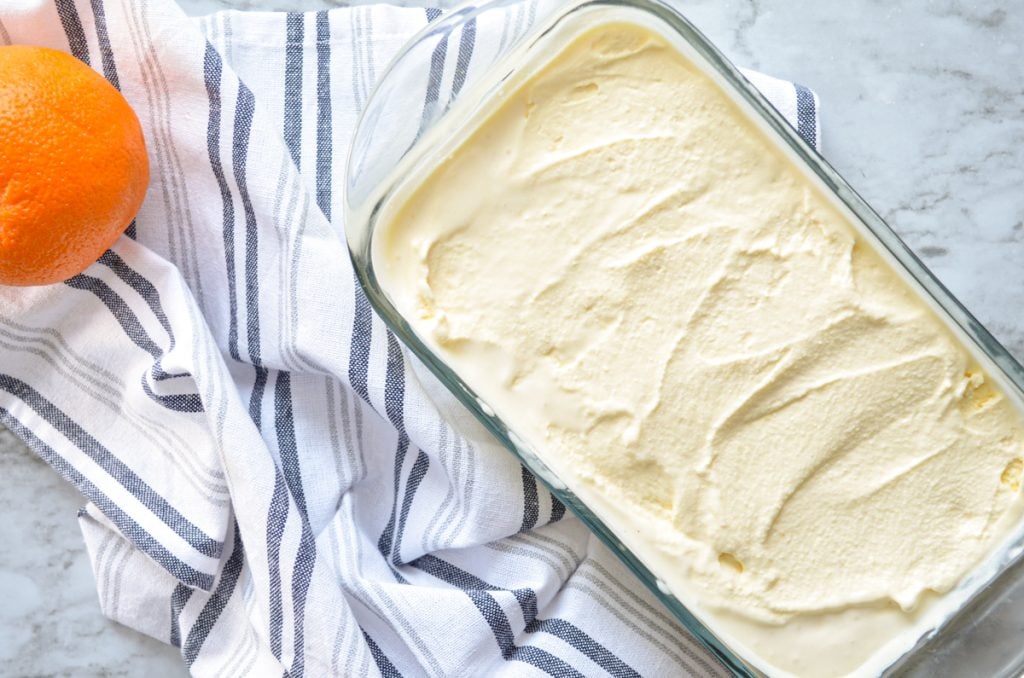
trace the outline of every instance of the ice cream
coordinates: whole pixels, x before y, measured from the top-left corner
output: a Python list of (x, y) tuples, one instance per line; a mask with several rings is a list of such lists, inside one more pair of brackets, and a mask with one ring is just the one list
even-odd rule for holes
[(1019, 410), (915, 292), (828, 198), (704, 72), (657, 34), (638, 26), (616, 22), (579, 35), (525, 81), (512, 85), (451, 153), (389, 202), (374, 242), (374, 266), (382, 287), (422, 339), (637, 553), (673, 593), (695, 608), (714, 629), (769, 670), (815, 677), (863, 672), (897, 636), (911, 642), (937, 605), (1020, 522), (1024, 432)]

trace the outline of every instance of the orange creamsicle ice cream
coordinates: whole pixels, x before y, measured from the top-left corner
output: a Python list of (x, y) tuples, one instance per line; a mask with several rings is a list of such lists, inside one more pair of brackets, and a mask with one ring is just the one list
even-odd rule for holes
[(831, 676), (876, 672), (942, 617), (947, 593), (989, 556), (1020, 522), (1024, 437), (1020, 412), (903, 278), (881, 258), (850, 221), (705, 73), (661, 36), (637, 25), (612, 22), (577, 35), (476, 121), (463, 142), (385, 208), (374, 245), (374, 265), (381, 285), (421, 338), (586, 502), (665, 585), (738, 652), (772, 674)]

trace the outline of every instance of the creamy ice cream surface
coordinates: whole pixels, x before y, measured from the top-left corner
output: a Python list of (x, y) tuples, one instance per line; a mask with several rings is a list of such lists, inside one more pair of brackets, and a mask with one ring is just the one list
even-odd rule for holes
[(631, 24), (613, 22), (577, 36), (477, 122), (460, 144), (389, 206), (374, 241), (374, 265), (382, 287), (423, 340), (635, 551), (675, 595), (694, 607), (713, 629), (769, 671), (828, 677), (863, 671), (901, 633), (911, 641), (948, 592), (985, 559), (1020, 520), (1024, 440), (1021, 413), (914, 291), (814, 184), (706, 74), (656, 33)]

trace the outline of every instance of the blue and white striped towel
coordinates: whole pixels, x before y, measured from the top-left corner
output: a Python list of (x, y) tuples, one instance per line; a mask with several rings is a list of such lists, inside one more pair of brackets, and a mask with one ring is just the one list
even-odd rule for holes
[[(377, 76), (401, 44), (439, 11), (376, 5), (305, 14), (223, 13), (190, 21), (170, 0), (25, 0), (0, 8), (0, 42), (39, 44), (67, 50), (105, 75), (131, 101), (146, 130), (153, 171), (147, 200), (132, 229), (98, 263), (65, 284), (33, 289), (0, 288), (0, 419), (88, 497), (80, 516), (104, 615), (180, 648), (193, 674), (206, 676), (445, 675), (713, 675), (725, 672), (573, 517), (506, 453), (407, 355), (374, 315), (355, 283), (342, 236), (340, 189), (350, 132)], [(818, 138), (815, 97), (803, 87), (752, 75), (783, 113), (813, 142)], [(482, 35), (449, 43), (442, 66), (446, 79), (494, 42)], [(529, 23), (526, 4), (515, 27)]]

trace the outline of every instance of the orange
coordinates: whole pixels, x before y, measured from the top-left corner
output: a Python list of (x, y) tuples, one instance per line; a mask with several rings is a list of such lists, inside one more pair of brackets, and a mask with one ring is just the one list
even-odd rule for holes
[(149, 167), (142, 130), (137, 117), (124, 97), (99, 74), (68, 54), (47, 48), (24, 46), (0, 46), (0, 284), (22, 286), (51, 284), (72, 277), (85, 269), (116, 241), (140, 209), (149, 179)]

